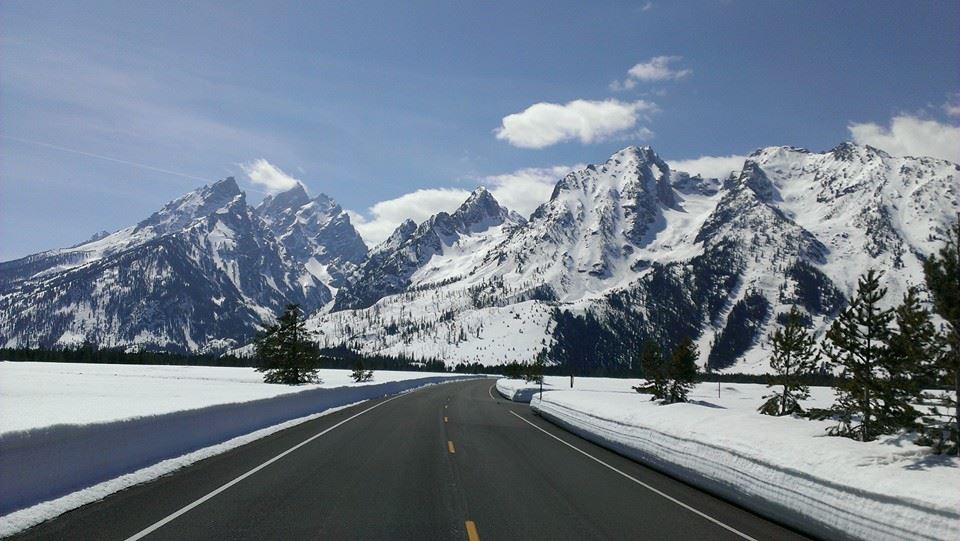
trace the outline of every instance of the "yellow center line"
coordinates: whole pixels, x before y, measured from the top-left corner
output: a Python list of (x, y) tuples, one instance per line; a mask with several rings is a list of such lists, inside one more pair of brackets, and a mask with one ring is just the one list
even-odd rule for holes
[(454, 454), (455, 454), (455, 449), (454, 444), (452, 441), (448, 440), (448, 449), (449, 453)]
[(467, 535), (469, 541), (479, 541), (479, 537), (475, 522), (470, 520), (466, 520), (465, 524)]

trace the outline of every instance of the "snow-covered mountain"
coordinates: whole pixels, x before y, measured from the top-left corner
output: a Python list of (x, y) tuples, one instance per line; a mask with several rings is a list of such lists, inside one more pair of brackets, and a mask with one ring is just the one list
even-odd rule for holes
[(958, 212), (958, 165), (930, 158), (894, 158), (877, 149), (845, 143), (823, 154), (790, 147), (766, 147), (749, 156), (739, 173), (725, 179), (706, 179), (671, 170), (650, 148), (627, 147), (604, 162), (571, 173), (559, 181), (552, 195), (526, 222), (505, 222), (478, 237), (444, 236), (448, 217), (440, 214), (421, 224), (404, 223), (389, 240), (374, 249), (349, 287), (339, 291), (334, 312), (319, 314), (313, 322), (327, 345), (344, 344), (365, 351), (489, 364), (529, 359), (543, 351), (552, 361), (579, 364), (584, 371), (625, 365), (651, 336), (668, 348), (685, 335), (699, 340), (702, 361), (715, 369), (762, 372), (766, 367), (765, 336), (779, 315), (797, 304), (807, 312), (816, 331), (821, 333), (854, 290), (858, 275), (870, 267), (884, 270), (891, 304), (897, 302), (908, 285), (922, 283), (921, 258), (938, 248), (932, 234), (944, 230)]
[(345, 284), (347, 278), (364, 259), (367, 253), (367, 246), (352, 225), (349, 216), (334, 200), (322, 193), (311, 200), (302, 184), (297, 183), (294, 187), (283, 193), (267, 196), (256, 208), (256, 213), (267, 225), (285, 249), (289, 257), (302, 268), (303, 282), (310, 283), (311, 277), (334, 291)]
[[(349, 284), (338, 292), (334, 310), (368, 307), (383, 297), (405, 291), (412, 283), (415, 273), (420, 284), (430, 281), (431, 276), (443, 275), (442, 279), (448, 279), (462, 268), (464, 258), (469, 260), (470, 254), (489, 246), (496, 235), (524, 222), (522, 217), (503, 208), (487, 190), (481, 187), (474, 191), (461, 206), (452, 213), (440, 212), (418, 226), (409, 219), (401, 224), (387, 240), (373, 249)], [(423, 269), (429, 263), (431, 268)]]
[[(254, 211), (232, 177), (180, 197), (139, 223), (111, 234), (97, 234), (89, 241), (70, 248), (48, 251), (0, 264), (0, 344), (7, 346), (69, 346), (88, 340), (102, 346), (134, 346), (175, 351), (220, 351), (249, 341), (259, 327), (287, 303), (298, 303), (312, 311), (331, 301), (332, 293), (323, 280), (305, 272), (315, 260), (343, 266), (363, 257), (349, 241), (349, 233), (358, 238), (347, 220), (344, 225), (336, 225), (343, 211), (323, 195), (313, 202), (325, 202), (324, 216), (314, 219), (308, 204), (299, 200), (296, 193), (280, 194)], [(305, 261), (295, 250), (304, 245), (313, 255)], [(331, 235), (335, 241), (324, 245), (324, 233)], [(277, 238), (271, 228), (281, 233)]]
[(929, 158), (893, 157), (875, 148), (845, 143), (821, 154), (791, 147), (768, 147), (751, 154), (738, 172), (725, 179), (703, 178), (672, 170), (650, 147), (631, 147), (559, 179), (551, 196), (527, 220), (501, 206), (487, 190), (479, 188), (453, 213), (441, 212), (419, 224), (407, 220), (384, 242), (368, 251), (342, 208), (323, 194), (311, 199), (300, 184), (251, 208), (231, 178), (180, 197), (137, 225), (112, 233), (100, 233), (85, 243), (0, 264), (0, 344), (58, 346), (89, 340), (105, 346), (139, 346), (180, 351), (219, 351), (245, 343), (286, 302), (297, 302), (314, 313), (311, 322), (324, 346), (345, 345), (364, 352), (493, 364), (545, 355), (554, 362), (576, 365), (584, 372), (627, 366), (651, 337), (668, 349), (685, 335), (698, 341), (702, 363), (718, 370), (765, 371), (769, 352), (765, 337), (789, 306), (802, 306), (816, 332), (821, 334), (854, 290), (858, 275), (870, 267), (882, 270), (892, 306), (910, 285), (922, 283), (921, 260), (940, 246), (935, 237), (957, 218), (960, 186), (957, 164)]

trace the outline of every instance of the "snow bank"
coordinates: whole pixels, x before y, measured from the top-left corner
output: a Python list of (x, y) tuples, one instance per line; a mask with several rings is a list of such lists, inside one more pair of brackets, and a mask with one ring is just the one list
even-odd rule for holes
[[(499, 393), (506, 398), (514, 402), (529, 403), (535, 394), (539, 394), (540, 388), (539, 384), (526, 382), (522, 379), (512, 379), (502, 378), (497, 380), (496, 387)], [(625, 389), (629, 390), (631, 386), (639, 385), (643, 380), (634, 379), (589, 377), (583, 378), (579, 377), (574, 379), (573, 389), (584, 391), (615, 391)], [(564, 390), (572, 389), (569, 376), (546, 376), (544, 380), (543, 391)]]
[(79, 424), (98, 423), (272, 397), (313, 389), (374, 384), (435, 376), (451, 376), (449, 373), (377, 371), (373, 382), (353, 383), (350, 370), (323, 369), (318, 372), (323, 383), (298, 386), (264, 384), (262, 375), (251, 368), (165, 365), (139, 365), (70, 363), (0, 362), (0, 433), (37, 428), (58, 424)]
[[(498, 379), (496, 383), (496, 389), (502, 396), (514, 402), (529, 403), (534, 395), (540, 392), (540, 385), (526, 382), (520, 379)], [(545, 382), (543, 388), (544, 392), (552, 390), (552, 386)]]
[[(58, 424), (0, 433), (0, 477), (3, 481), (3, 489), (0, 493), (0, 515), (63, 496), (160, 462), (275, 425), (343, 405), (394, 394), (425, 385), (450, 381), (450, 376), (433, 375), (425, 377), (404, 377), (397, 381), (332, 388), (292, 388), (296, 391), (259, 399), (216, 404), (182, 411), (173, 411), (90, 424)], [(3, 395), (4, 420), (8, 417), (7, 403), (14, 401)], [(271, 390), (291, 388), (261, 384)], [(73, 411), (72, 416), (83, 418), (85, 413)], [(126, 404), (132, 409), (137, 407), (135, 399)], [(377, 372), (378, 377), (387, 376), (387, 372)], [(73, 398), (75, 404), (84, 400)]]
[[(622, 384), (620, 390), (597, 391), (557, 390), (532, 399), (531, 407), (547, 419), (587, 439), (652, 466), (773, 519), (823, 538), (896, 539), (960, 539), (960, 459), (928, 455), (928, 451), (896, 436), (868, 443), (824, 436), (823, 429), (831, 423), (762, 416), (755, 412), (765, 387), (758, 385), (724, 385), (721, 399), (717, 398), (718, 384), (701, 384), (692, 394), (693, 403), (660, 406)], [(832, 399), (830, 389), (814, 388), (814, 402), (824, 405)]]
[(56, 517), (66, 512), (100, 500), (116, 492), (160, 477), (209, 457), (217, 455), (280, 431), (350, 407), (360, 402), (328, 409), (322, 412), (295, 419), (231, 439), (225, 442), (172, 458), (101, 483), (71, 493), (56, 499), (43, 502), (0, 517), (0, 538), (4, 538)]

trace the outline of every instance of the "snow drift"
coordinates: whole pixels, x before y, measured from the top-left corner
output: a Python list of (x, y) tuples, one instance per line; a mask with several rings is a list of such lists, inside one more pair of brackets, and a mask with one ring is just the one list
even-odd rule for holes
[[(582, 437), (676, 477), (768, 517), (814, 535), (829, 539), (960, 539), (960, 500), (955, 489), (959, 478), (954, 458), (926, 456), (926, 450), (900, 440), (865, 443), (823, 436), (821, 423), (787, 418), (769, 418), (732, 406), (704, 403), (658, 406), (636, 393), (556, 391), (532, 398), (531, 407), (545, 418)], [(740, 386), (733, 387), (728, 387), (728, 394), (737, 394)], [(753, 399), (734, 398), (755, 405)]]
[(0, 516), (41, 502), (53, 499), (162, 461), (229, 440), (254, 431), (331, 408), (399, 393), (418, 387), (463, 378), (436, 376), (370, 385), (310, 390), (247, 402), (216, 405), (195, 409), (89, 425), (57, 425), (0, 434), (0, 475), (4, 487), (0, 495)]

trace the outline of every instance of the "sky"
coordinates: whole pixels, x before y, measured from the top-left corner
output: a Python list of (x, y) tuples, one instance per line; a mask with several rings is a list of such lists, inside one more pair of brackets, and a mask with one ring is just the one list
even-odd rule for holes
[(84, 241), (94, 233), (133, 225), (175, 197), (226, 176), (235, 176), (252, 203), (299, 180), (313, 194), (326, 193), (348, 210), (368, 245), (378, 242), (406, 217), (421, 220), (440, 210), (453, 210), (477, 185), (487, 186), (504, 205), (527, 214), (548, 197), (553, 184), (573, 167), (601, 162), (625, 145), (650, 145), (675, 168), (718, 176), (741, 166), (743, 157), (759, 147), (784, 144), (825, 151), (846, 140), (875, 145), (897, 155), (931, 155), (960, 163), (960, 2), (775, 2), (739, 0), (596, 2), (136, 2), (7, 1), (0, 3), (0, 261)]

